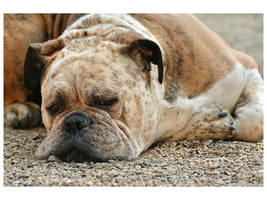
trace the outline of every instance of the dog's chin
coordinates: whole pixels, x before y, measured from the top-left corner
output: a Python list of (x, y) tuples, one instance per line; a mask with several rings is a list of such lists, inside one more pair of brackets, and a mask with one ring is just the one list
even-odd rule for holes
[(78, 149), (74, 143), (73, 138), (68, 138), (63, 143), (58, 146), (57, 147), (53, 154), (56, 158), (62, 161), (67, 161), (65, 162), (73, 161), (77, 162), (88, 161), (92, 158), (83, 151)]
[(103, 156), (106, 154), (104, 150), (102, 148), (102, 150), (95, 148), (96, 147), (94, 146), (98, 144), (93, 144), (88, 143), (78, 136), (74, 136), (76, 137), (68, 138), (61, 144), (59, 144), (53, 154), (54, 156), (63, 161), (69, 162), (72, 161), (76, 162), (95, 161), (99, 161), (97, 162), (105, 161), (109, 158)]

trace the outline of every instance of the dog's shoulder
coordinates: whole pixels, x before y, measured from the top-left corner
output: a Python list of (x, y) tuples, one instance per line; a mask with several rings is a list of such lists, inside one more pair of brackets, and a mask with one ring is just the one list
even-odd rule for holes
[(147, 14), (138, 14), (132, 16), (142, 23), (158, 40), (164, 52), (165, 64), (166, 69), (164, 74), (165, 90), (164, 98), (171, 102), (176, 100), (178, 96), (182, 96), (190, 98), (194, 98), (204, 93), (209, 89), (217, 82), (223, 78), (233, 70), (237, 62), (245, 57), (248, 62), (253, 62), (244, 54), (238, 53), (233, 49), (218, 35), (201, 22), (195, 15), (187, 14), (163, 14), (159, 15)]

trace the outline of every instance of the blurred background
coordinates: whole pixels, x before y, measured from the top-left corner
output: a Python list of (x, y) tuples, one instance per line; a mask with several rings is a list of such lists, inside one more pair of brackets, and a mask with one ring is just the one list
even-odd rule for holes
[(197, 14), (197, 17), (212, 30), (218, 34), (232, 47), (236, 49), (246, 53), (250, 55), (257, 61), (261, 75), (263, 76), (263, 14)]

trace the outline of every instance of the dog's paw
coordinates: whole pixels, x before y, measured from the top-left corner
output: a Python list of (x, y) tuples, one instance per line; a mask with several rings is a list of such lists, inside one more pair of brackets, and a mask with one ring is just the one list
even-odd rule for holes
[(25, 129), (35, 127), (41, 124), (41, 115), (40, 108), (38, 105), (31, 102), (23, 102), (21, 103), (15, 103), (4, 107), (4, 127), (8, 127), (18, 129)]
[(194, 121), (192, 124), (193, 128), (194, 132), (193, 130), (189, 135), (188, 133), (188, 139), (229, 139), (233, 138), (236, 132), (235, 133), (235, 128), (233, 124), (234, 121), (231, 115), (228, 111), (224, 111), (220, 106), (216, 104), (213, 104), (208, 106), (201, 109), (194, 117)]
[(219, 139), (227, 139), (232, 138), (235, 134), (234, 120), (230, 113), (227, 111), (223, 111), (223, 110), (220, 106), (216, 104), (212, 104), (208, 109), (210, 109), (210, 112), (208, 112), (206, 120), (203, 120), (209, 125), (210, 123), (210, 130), (216, 134), (217, 133), (218, 133), (218, 137), (220, 137), (220, 133), (221, 134), (223, 138), (219, 138)]

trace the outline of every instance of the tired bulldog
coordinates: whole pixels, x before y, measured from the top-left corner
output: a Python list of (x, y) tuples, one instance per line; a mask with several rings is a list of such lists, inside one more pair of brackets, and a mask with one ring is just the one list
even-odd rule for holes
[[(41, 109), (42, 121), (49, 134), (36, 151), (37, 159), (46, 159), (52, 155), (65, 160), (86, 160), (133, 159), (155, 142), (160, 141), (215, 139), (230, 139), (257, 142), (263, 139), (263, 81), (259, 73), (257, 64), (253, 58), (230, 47), (216, 34), (210, 30), (193, 15), (181, 14), (99, 14), (77, 15), (5, 15), (4, 65), (5, 89), (5, 111), (4, 115), (5, 125), (17, 128), (26, 128), (38, 125), (41, 119), (38, 105), (31, 102), (26, 102), (27, 98), (36, 102), (41, 93), (42, 98)], [(23, 51), (28, 45), (24, 66), (24, 80), (27, 91), (22, 82), (21, 64), (24, 60)]]

